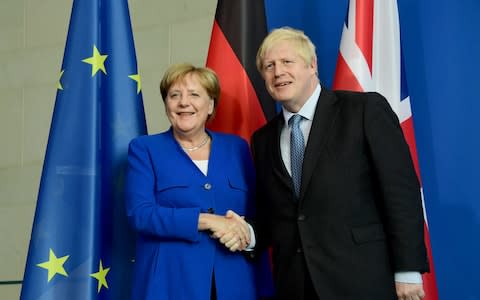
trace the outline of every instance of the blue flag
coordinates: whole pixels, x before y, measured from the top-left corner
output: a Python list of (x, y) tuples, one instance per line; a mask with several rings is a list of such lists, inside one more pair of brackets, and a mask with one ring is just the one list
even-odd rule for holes
[(127, 223), (124, 210), (123, 185), (128, 143), (132, 138), (146, 133), (140, 78), (138, 74), (127, 0), (74, 0), (62, 67), (60, 72), (56, 99), (41, 180), (21, 294), (21, 299), (126, 299), (130, 297), (129, 285), (134, 255), (134, 236)]

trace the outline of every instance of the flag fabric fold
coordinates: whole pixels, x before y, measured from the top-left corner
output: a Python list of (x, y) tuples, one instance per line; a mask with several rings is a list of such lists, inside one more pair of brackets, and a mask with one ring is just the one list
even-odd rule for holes
[(134, 258), (134, 238), (126, 220), (123, 199), (123, 184), (128, 144), (132, 138), (146, 133), (146, 128), (141, 89), (141, 82), (138, 73), (127, 0), (74, 0), (73, 4), (63, 61), (57, 86), (57, 93), (42, 173), (20, 299), (130, 299), (130, 276)]
[[(332, 88), (338, 90), (375, 91), (385, 96), (398, 117), (405, 137), (409, 146), (413, 162), (419, 179), (420, 175), (415, 140), (412, 115), (401, 49), (401, 39), (397, 4), (396, 0), (368, 0), (360, 1), (350, 0), (349, 5), (343, 29), (336, 71)], [(425, 300), (436, 300), (438, 297), (428, 229), (428, 224), (424, 205), (425, 233), (425, 242), (429, 259), (430, 273), (423, 274), (423, 282), (426, 295)]]
[(257, 50), (267, 33), (264, 2), (255, 0), (218, 0), (206, 65), (215, 71), (219, 77), (221, 88), (220, 100), (215, 118), (209, 125), (210, 129), (241, 135), (245, 140), (249, 141), (251, 134), (274, 116), (276, 112), (275, 103), (267, 92), (262, 79), (255, 64)]

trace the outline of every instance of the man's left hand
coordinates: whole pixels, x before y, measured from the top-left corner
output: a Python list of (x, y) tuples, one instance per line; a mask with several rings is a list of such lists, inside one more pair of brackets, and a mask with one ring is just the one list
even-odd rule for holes
[(398, 299), (401, 300), (420, 300), (424, 298), (425, 297), (425, 293), (423, 289), (423, 284), (422, 284), (396, 282), (395, 283), (396, 291)]

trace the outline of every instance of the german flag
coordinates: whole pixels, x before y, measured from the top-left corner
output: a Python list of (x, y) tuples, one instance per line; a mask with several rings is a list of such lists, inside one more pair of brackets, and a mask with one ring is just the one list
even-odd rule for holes
[(249, 141), (252, 133), (263, 125), (275, 115), (275, 104), (272, 98), (268, 95), (263, 81), (255, 65), (256, 52), (267, 33), (264, 1), (252, 0), (218, 0), (207, 60), (207, 66), (215, 71), (219, 77), (221, 88), (221, 95), (215, 118), (208, 127), (213, 130), (236, 134)]

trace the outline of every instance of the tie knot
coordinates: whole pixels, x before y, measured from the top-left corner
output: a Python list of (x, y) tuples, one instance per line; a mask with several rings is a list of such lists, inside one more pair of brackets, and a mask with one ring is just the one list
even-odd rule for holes
[(290, 127), (294, 126), (298, 126), (300, 122), (303, 118), (304, 117), (298, 114), (294, 114), (288, 121), (288, 123)]

